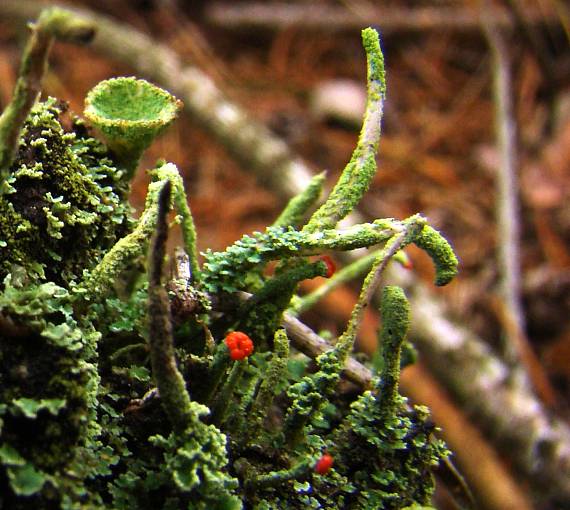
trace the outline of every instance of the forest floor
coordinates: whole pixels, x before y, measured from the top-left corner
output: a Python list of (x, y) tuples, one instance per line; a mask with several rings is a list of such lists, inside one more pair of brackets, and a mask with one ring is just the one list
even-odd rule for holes
[[(71, 2), (130, 24), (176, 51), (182, 60), (203, 70), (226, 96), (266, 125), (317, 171), (325, 169), (332, 184), (350, 157), (358, 136), (359, 101), (364, 93), (366, 65), (357, 26), (366, 26), (369, 6), (380, 4), (371, 24), (380, 30), (387, 65), (388, 89), (376, 177), (359, 210), (366, 218), (404, 218), (419, 211), (451, 241), (461, 261), (461, 276), (448, 287), (437, 291), (444, 299), (450, 315), (473, 330), (499, 352), (513, 326), (501, 295), (501, 246), (505, 241), (499, 207), (498, 176), (502, 170), (495, 126), (497, 102), (493, 95), (493, 56), (472, 1), (444, 2), (295, 1), (281, 4), (306, 12), (299, 20), (290, 23), (278, 9), (270, 19), (251, 12), (254, 2), (219, 2), (172, 0), (88, 0)], [(511, 97), (517, 142), (516, 196), (520, 202), (515, 210), (520, 229), (520, 258), (520, 294), (524, 315), (518, 350), (544, 405), (564, 420), (570, 416), (570, 158), (570, 13), (556, 0), (542, 0), (508, 19), (503, 39), (512, 74)], [(262, 229), (276, 218), (284, 203), (260, 183), (185, 113), (176, 124), (152, 146), (141, 166), (150, 168), (160, 156), (177, 164), (183, 174), (199, 235), (199, 248), (220, 250), (244, 234)], [(101, 79), (135, 73), (132, 69), (88, 48), (56, 45), (44, 87), (46, 94), (68, 100), (73, 111), (82, 112), (84, 95)], [(0, 18), (0, 107), (10, 99), (24, 36), (22, 28)], [(342, 289), (304, 319), (315, 328), (340, 332), (355, 300), (355, 287)], [(428, 282), (433, 277), (430, 263), (419, 252), (411, 251), (415, 273)], [(373, 328), (377, 319), (370, 315), (359, 346), (369, 353), (376, 344)], [(133, 190), (132, 204), (142, 207), (147, 179), (141, 171)], [(336, 26), (323, 13), (333, 14), (340, 9), (345, 14)], [(308, 3), (323, 9), (313, 18)], [(323, 99), (327, 87), (338, 96)], [(337, 117), (334, 112), (341, 106), (349, 112)], [(383, 26), (382, 13), (392, 13)]]

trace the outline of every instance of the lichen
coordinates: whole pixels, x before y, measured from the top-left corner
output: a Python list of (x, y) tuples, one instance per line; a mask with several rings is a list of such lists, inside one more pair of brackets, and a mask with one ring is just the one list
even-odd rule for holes
[(5, 508), (20, 508), (23, 504), (17, 496), (35, 496), (29, 500), (37, 509), (58, 502), (58, 489), (80, 490), (83, 482), (76, 480), (72, 470), (73, 465), (81, 461), (82, 448), (90, 439), (94, 429), (91, 424), (98, 379), (96, 366), (95, 346), (100, 334), (90, 328), (81, 328), (73, 316), (69, 292), (51, 282), (17, 288), (12, 285), (11, 278), (7, 276), (4, 291), (0, 298), (0, 317), (11, 324), (13, 330), (3, 328), (3, 337), (0, 346), (0, 403), (0, 448), (4, 453), (2, 461), (6, 471), (0, 479), (0, 491), (4, 496)]
[[(402, 290), (390, 286), (383, 291), (380, 369), (371, 386), (353, 394), (338, 391), (345, 364), (351, 353), (361, 319), (386, 265), (413, 242), (434, 260), (437, 284), (445, 284), (455, 275), (457, 262), (448, 242), (418, 214), (405, 220), (381, 219), (340, 230), (336, 224), (355, 207), (371, 180), (385, 88), (383, 62), (376, 32), (368, 28), (363, 35), (369, 69), (369, 103), (359, 143), (337, 186), (313, 216), (304, 221), (320, 194), (324, 176), (317, 176), (306, 191), (291, 201), (274, 225), (237, 241), (221, 253), (207, 251), (201, 267), (196, 252), (196, 233), (181, 178), (175, 165), (161, 160), (152, 171), (144, 211), (135, 221), (127, 203), (129, 179), (149, 138), (147, 130), (131, 122), (141, 118), (140, 104), (128, 105), (131, 92), (139, 86), (165, 100), (167, 112), (153, 111), (153, 118), (168, 117), (153, 133), (162, 131), (179, 105), (168, 93), (131, 79), (107, 82), (88, 97), (89, 116), (106, 132), (108, 146), (91, 137), (88, 124), (72, 115), (68, 120), (62, 104), (53, 99), (35, 104), (19, 131), (18, 151), (4, 176), (0, 198), (0, 276), (3, 280), (0, 311), (0, 507), (18, 509), (84, 508), (151, 509), (395, 509), (429, 504), (434, 487), (430, 469), (448, 452), (434, 434), (426, 408), (409, 406), (398, 390), (402, 346), (406, 344), (409, 308)], [(331, 279), (368, 271), (346, 329), (332, 346), (313, 361), (299, 355), (280, 325), (282, 316), (295, 300), (298, 283), (307, 278), (332, 277), (328, 264), (314, 257), (333, 251), (375, 247), (374, 253), (354, 270), (339, 273)], [(173, 207), (183, 234), (184, 253), (177, 276), (167, 278), (168, 211)], [(228, 334), (249, 339), (247, 354), (234, 354), (224, 340)], [(101, 115), (101, 98), (115, 127), (105, 130), (91, 110)], [(133, 146), (127, 150), (116, 139), (117, 132)]]
[(142, 153), (146, 150), (152, 141), (174, 121), (182, 105), (174, 96), (146, 81), (129, 77), (122, 77), (103, 81), (91, 90), (86, 98), (85, 117), (104, 134), (106, 143), (127, 171), (128, 177), (132, 177)]
[(4, 182), (4, 192), (0, 197), (0, 237), (2, 241), (0, 265), (0, 278), (4, 278), (19, 265), (32, 281), (51, 281), (68, 286), (82, 276), (83, 270), (91, 267), (128, 231), (130, 211), (127, 201), (128, 184), (122, 179), (122, 171), (115, 167), (104, 146), (89, 136), (82, 120), (72, 119), (70, 128), (65, 130), (60, 120), (66, 108), (64, 104), (50, 98), (46, 102), (37, 104), (24, 124), (18, 151), (9, 176)]

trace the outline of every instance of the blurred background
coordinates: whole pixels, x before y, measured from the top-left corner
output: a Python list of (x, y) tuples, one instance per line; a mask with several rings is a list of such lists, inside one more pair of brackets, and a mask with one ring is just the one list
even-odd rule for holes
[[(307, 171), (328, 170), (328, 183), (334, 183), (355, 146), (365, 103), (366, 64), (359, 29), (370, 25), (379, 30), (387, 67), (388, 87), (376, 177), (359, 210), (364, 218), (406, 217), (419, 211), (451, 241), (461, 261), (460, 277), (446, 288), (433, 290), (431, 262), (418, 251), (410, 250), (413, 267), (408, 285), (414, 295), (425, 290), (438, 307), (411, 320), (429, 322), (428, 333), (418, 328), (420, 363), (404, 372), (403, 389), (412, 399), (429, 405), (479, 506), (488, 509), (526, 508), (547, 509), (570, 508), (570, 448), (568, 426), (570, 395), (570, 6), (562, 0), (446, 1), (317, 0), (313, 1), (78, 0), (63, 3), (107, 17), (151, 39), (180, 65), (175, 69), (197, 71), (187, 94), (196, 98), (177, 123), (151, 147), (140, 167), (151, 168), (159, 156), (176, 163), (183, 174), (198, 230), (200, 249), (221, 250), (244, 234), (264, 228), (277, 217), (288, 193), (271, 178), (258, 177), (279, 169), (258, 164), (255, 173), (246, 163), (270, 140), (281, 140), (288, 149), (279, 162), (291, 157)], [(166, 88), (185, 87), (183, 72), (162, 83), (145, 64), (148, 53), (132, 58), (99, 40), (92, 48), (56, 44), (44, 86), (45, 93), (68, 101), (72, 110), (81, 114), (85, 94), (100, 80), (119, 75), (138, 75)], [(30, 14), (50, 2), (0, 0), (0, 105), (3, 109), (10, 99)], [(493, 405), (497, 375), (487, 394), (459, 388), (461, 377), (447, 373), (458, 352), (442, 359), (440, 344), (461, 333), (447, 331), (440, 323), (456, 325), (479, 355), (468, 360), (465, 385), (490, 368), (476, 363), (495, 363), (506, 398)], [(341, 332), (359, 290), (357, 285), (340, 289), (303, 318), (317, 330)], [(199, 100), (213, 91), (227, 104), (238, 109), (254, 127), (249, 147), (203, 120), (222, 114)], [(462, 489), (459, 479), (449, 468), (439, 474), (438, 508), (458, 508), (451, 495)], [(378, 318), (370, 312), (358, 340), (361, 351), (374, 351)], [(139, 209), (144, 202), (147, 178), (141, 170), (133, 188), (132, 204)]]

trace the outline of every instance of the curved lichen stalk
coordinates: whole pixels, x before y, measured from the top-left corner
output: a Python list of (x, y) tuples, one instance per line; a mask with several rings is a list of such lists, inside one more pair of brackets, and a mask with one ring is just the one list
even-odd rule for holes
[(350, 160), (343, 171), (340, 178), (331, 192), (325, 203), (315, 212), (305, 227), (304, 231), (313, 232), (333, 228), (356, 207), (366, 192), (376, 172), (376, 164), (375, 160), (381, 133), (381, 124), (386, 87), (384, 60), (380, 46), (378, 33), (373, 28), (368, 28), (362, 31), (362, 39), (367, 58), (368, 89), (365, 116), (358, 142)]
[(312, 232), (297, 231), (292, 228), (269, 227), (265, 232), (243, 237), (223, 252), (206, 252), (203, 267), (204, 284), (210, 292), (225, 291), (230, 292), (243, 288), (243, 274), (250, 269), (267, 263), (272, 260), (283, 259), (320, 254), (324, 252), (337, 250), (346, 251), (376, 245), (384, 242), (405, 229), (405, 223), (395, 220), (378, 220), (374, 222), (358, 225), (345, 229), (334, 229)]
[(434, 263), (436, 271), (435, 280), (435, 285), (439, 286), (443, 286), (449, 283), (458, 273), (458, 260), (448, 241), (436, 230), (427, 224), (414, 240), (415, 244), (429, 255)]
[(69, 11), (56, 7), (43, 10), (35, 24), (32, 25), (32, 34), (24, 50), (20, 72), (15, 88), (13, 98), (0, 117), (0, 178), (5, 178), (17, 152), (21, 130), (26, 119), (41, 92), (41, 82), (46, 69), (48, 55), (54, 39), (81, 44), (89, 42), (95, 34), (95, 29), (92, 23), (84, 20)]
[[(92, 300), (97, 296), (106, 295), (133, 259), (144, 254), (150, 238), (156, 227), (157, 220), (159, 191), (166, 181), (171, 181), (173, 190), (173, 201), (182, 219), (181, 222), (186, 251), (190, 258), (190, 263), (193, 268), (197, 266), (194, 223), (186, 201), (182, 180), (176, 166), (171, 163), (166, 163), (151, 171), (153, 181), (149, 185), (146, 199), (145, 208), (133, 231), (116, 243), (107, 253), (102, 260), (84, 279), (75, 289), (77, 294), (81, 294), (85, 300)], [(194, 279), (199, 277), (199, 272), (196, 268), (193, 274)]]

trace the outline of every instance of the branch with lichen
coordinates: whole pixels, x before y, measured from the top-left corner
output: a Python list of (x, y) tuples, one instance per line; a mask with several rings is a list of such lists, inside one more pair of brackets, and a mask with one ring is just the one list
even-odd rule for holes
[[(309, 165), (288, 149), (286, 144), (236, 104), (228, 100), (205, 73), (194, 67), (184, 64), (174, 51), (132, 27), (86, 10), (80, 13), (98, 25), (98, 35), (93, 45), (98, 51), (135, 68), (137, 72), (157, 81), (183, 99), (186, 110), (196, 122), (227, 148), (244, 169), (253, 173), (282, 200), (288, 200), (306, 188), (312, 177)], [(569, 434), (567, 427), (559, 419), (549, 417), (536, 398), (524, 390), (522, 398), (506, 398), (509, 390), (503, 378), (493, 384), (497, 391), (490, 395), (485, 391), (476, 391), (469, 395), (469, 407), (480, 409), (479, 418), (498, 434), (496, 444), (509, 443), (512, 428), (494, 426), (506, 415), (521, 413), (512, 404), (516, 401), (526, 401), (536, 412), (532, 420), (521, 419), (517, 426), (517, 437), (525, 437), (526, 447), (503, 452), (508, 456), (531, 449), (535, 452), (532, 457), (522, 456), (513, 460), (532, 485), (537, 481), (535, 465), (552, 467), (541, 473), (541, 478), (561, 497), (570, 495), (570, 478), (567, 474)], [(476, 367), (481, 363), (492, 366), (501, 365), (500, 374), (506, 370), (497, 358), (473, 332), (454, 323), (448, 316), (443, 303), (418, 279), (393, 267), (388, 270), (390, 278), (407, 281), (407, 287), (414, 290), (409, 295), (413, 315), (428, 321), (422, 328), (420, 348), (426, 352), (431, 368), (440, 380), (447, 381), (452, 392), (462, 399), (465, 369), (474, 374), (474, 385), (482, 388), (486, 387), (484, 374), (477, 373)], [(42, 6), (40, 2), (13, 0), (4, 0), (0, 5), (0, 12), (21, 20), (36, 16)], [(551, 455), (541, 449), (533, 438), (550, 437), (557, 446), (547, 450), (558, 453)], [(463, 370), (454, 371), (452, 364), (432, 362), (450, 357), (462, 359)], [(458, 338), (458, 342), (446, 342), (449, 333)], [(494, 399), (496, 404), (489, 406), (489, 401)], [(315, 350), (307, 344), (306, 351)], [(479, 21), (474, 19), (473, 24), (479, 26)], [(494, 398), (503, 393), (505, 398)], [(464, 350), (463, 344), (471, 346)]]
[(292, 314), (300, 315), (314, 306), (329, 293), (367, 273), (379, 255), (380, 249), (367, 254), (339, 270), (329, 279), (310, 293), (298, 298), (292, 305), (288, 311)]
[[(156, 382), (163, 407), (173, 427), (173, 433), (167, 438), (157, 435), (150, 438), (152, 443), (164, 449), (165, 464), (174, 481), (181, 491), (192, 494), (204, 504), (219, 504), (223, 501), (231, 508), (239, 508), (238, 498), (232, 494), (237, 485), (236, 481), (225, 473), (224, 468), (228, 461), (225, 448), (225, 437), (215, 426), (202, 424), (200, 417), (208, 413), (207, 408), (190, 400), (185, 381), (176, 364), (168, 293), (163, 283), (163, 279), (168, 229), (167, 215), (170, 209), (172, 182), (166, 178), (157, 196), (156, 228), (149, 250), (148, 277), (149, 286), (148, 291), (149, 344), (150, 348), (152, 373)], [(215, 411), (223, 416), (223, 407)]]
[(407, 336), (410, 323), (410, 309), (409, 304), (402, 289), (396, 286), (388, 286), (383, 289), (380, 308), (382, 319), (382, 326), (380, 336), (381, 355), (383, 359), (383, 365), (377, 389), (379, 393), (379, 406), (385, 414), (393, 413), (399, 394), (398, 387), (400, 376), (400, 361), (402, 346)]
[(292, 468), (268, 472), (250, 477), (247, 476), (247, 471), (246, 467), (243, 463), (239, 466), (246, 475), (243, 477), (245, 478), (244, 485), (247, 490), (254, 490), (266, 487), (276, 487), (285, 482), (293, 480), (299, 482), (306, 478), (310, 473), (312, 469), (313, 459), (307, 459), (297, 463)]
[[(111, 236), (101, 240), (94, 230), (81, 247), (86, 254), (95, 245), (97, 256), (69, 272), (63, 294), (57, 297), (57, 314), (41, 307), (39, 328), (21, 349), (20, 342), (0, 346), (0, 366), (9, 364), (13, 356), (26, 358), (30, 344), (38, 343), (40, 353), (52, 342), (50, 360), (64, 361), (53, 377), (66, 373), (65, 366), (77, 367), (66, 358), (79, 350), (102, 364), (87, 367), (80, 382), (65, 387), (78, 392), (60, 400), (58, 392), (37, 400), (26, 398), (28, 373), (38, 371), (35, 363), (8, 377), (9, 389), (2, 387), (0, 463), (0, 494), (8, 493), (8, 507), (30, 494), (43, 503), (72, 507), (81, 502), (98, 509), (108, 499), (116, 508), (146, 508), (158, 493), (174, 507), (237, 508), (255, 503), (270, 508), (292, 498), (297, 506), (307, 504), (306, 496), (298, 491), (298, 483), (307, 482), (318, 504), (340, 506), (354, 492), (349, 472), (341, 464), (326, 478), (334, 460), (325, 452), (325, 441), (335, 427), (323, 421), (317, 434), (309, 422), (331, 398), (353, 344), (360, 315), (390, 258), (424, 232), (426, 221), (418, 215), (400, 222), (388, 219), (341, 230), (334, 228), (298, 232), (289, 224), (300, 222), (317, 197), (323, 179), (318, 179), (296, 200), (291, 201), (280, 221), (288, 227), (275, 227), (241, 240), (222, 254), (210, 254), (202, 279), (213, 301), (235, 298), (226, 291), (249, 287), (247, 277), (257, 276), (252, 301), (222, 316), (204, 305), (199, 319), (172, 321), (170, 299), (202, 299), (194, 293), (177, 293), (163, 283), (168, 231), (168, 214), (174, 202), (182, 222), (189, 265), (195, 264), (176, 285), (188, 288), (201, 277), (195, 255), (195, 234), (182, 183), (174, 164), (161, 164), (153, 171), (144, 212), (129, 234), (132, 223), (121, 208)], [(38, 106), (48, 113), (41, 122), (51, 121), (50, 140), (43, 139), (48, 130), (28, 130), (26, 142), (55, 150), (61, 156), (79, 136), (79, 155), (102, 162), (99, 171), (78, 165), (73, 153), (53, 167), (65, 184), (78, 175), (85, 176), (74, 199), (89, 197), (88, 203), (99, 203), (96, 182), (112, 175), (108, 188), (125, 191), (142, 149), (169, 123), (178, 105), (172, 96), (144, 81), (128, 78), (107, 80), (90, 92), (85, 113), (102, 133), (107, 144), (98, 144), (79, 129), (68, 135), (62, 131), (58, 109), (49, 101)], [(326, 258), (312, 263), (301, 257), (335, 249), (345, 250), (382, 243), (384, 247), (367, 280), (346, 332), (335, 346), (317, 359), (318, 373), (307, 377), (308, 367), (302, 364), (296, 374), (289, 370), (287, 337), (283, 331), (272, 334), (299, 280), (319, 274), (329, 276), (334, 269)], [(51, 441), (54, 432), (68, 429), (65, 410), (80, 401), (74, 432), (82, 442), (72, 443), (72, 461), (61, 461), (57, 451), (46, 463), (43, 450), (31, 447), (29, 465), (12, 445), (28, 439), (25, 431), (17, 430), (5, 412), (40, 423), (46, 410), (65, 428), (49, 427), (46, 444), (57, 448), (66, 446), (66, 433)], [(73, 203), (67, 201), (68, 188), (62, 187), (62, 195), (46, 191), (39, 201), (48, 223), (48, 236), (59, 251), (70, 238), (63, 230), (67, 222), (91, 230), (97, 218), (89, 208), (76, 218)], [(2, 298), (12, 301), (11, 279), (25, 290), (16, 290), (16, 295), (35, 297), (38, 290), (25, 272), (2, 259), (10, 274)], [(420, 487), (430, 496), (434, 485), (423, 474), (432, 457), (421, 457), (422, 442), (406, 443), (417, 454), (418, 470), (404, 474), (409, 483)], [(42, 178), (43, 164), (31, 152), (19, 167), (19, 175), (9, 177), (15, 195), (20, 177)], [(253, 329), (254, 314), (271, 303), (275, 310), (259, 315), (261, 341), (254, 343), (247, 333), (227, 328), (246, 317)], [(355, 189), (369, 181), (370, 154), (363, 149), (364, 159), (351, 169)], [(250, 408), (262, 431), (240, 438), (232, 428), (243, 429)], [(273, 415), (274, 406), (286, 414), (281, 432), (261, 418), (263, 410)], [(353, 396), (334, 398), (341, 416), (347, 414)], [(281, 261), (272, 279), (260, 271), (269, 260)], [(146, 274), (133, 260), (142, 259), (151, 236)], [(108, 479), (104, 489), (86, 486), (87, 481), (102, 477)], [(447, 252), (440, 246), (430, 254), (438, 260)], [(333, 193), (336, 199), (346, 201), (350, 211), (353, 198)], [(1, 197), (0, 205), (10, 211), (10, 197)], [(272, 336), (275, 342), (276, 356), (266, 350)], [(274, 439), (275, 446), (259, 456), (260, 449)], [(28, 224), (37, 226), (38, 218), (28, 211)], [(53, 493), (44, 492), (45, 481), (53, 480)], [(282, 434), (292, 448), (279, 450)], [(448, 269), (453, 262), (436, 260), (436, 265)], [(74, 472), (75, 482), (61, 475), (64, 470)], [(435, 244), (445, 242), (435, 232), (430, 234)], [(290, 402), (286, 400), (286, 385), (301, 379), (289, 389)], [(140, 349), (142, 336), (148, 338), (148, 349)], [(134, 98), (139, 102), (131, 111), (126, 103)], [(357, 499), (348, 508), (366, 508)], [(51, 257), (60, 262), (65, 256), (53, 251)], [(374, 497), (373, 487), (358, 498)], [(101, 213), (113, 213), (113, 207), (107, 203)], [(275, 494), (273, 486), (280, 485), (285, 494)], [(60, 288), (48, 281), (48, 287), (58, 293)], [(253, 466), (246, 474), (239, 466)], [(37, 250), (30, 250), (33, 265)], [(267, 374), (270, 387), (262, 382)], [(295, 441), (304, 434), (306, 441)]]
[(168, 227), (167, 216), (170, 208), (171, 192), (172, 186), (170, 180), (165, 180), (158, 193), (156, 208), (156, 226), (149, 250), (148, 277), (149, 286), (148, 293), (149, 339), (152, 372), (155, 379), (162, 403), (175, 431), (183, 432), (190, 422), (189, 417), (191, 413), (189, 396), (186, 390), (184, 379), (177, 368), (174, 350), (172, 327), (168, 295), (163, 283), (163, 278)]
[[(297, 231), (291, 228), (286, 229), (270, 227), (264, 232), (243, 237), (223, 252), (206, 251), (203, 267), (204, 286), (212, 293), (221, 291), (231, 292), (244, 289), (247, 285), (244, 280), (243, 274), (272, 260), (292, 258), (318, 254), (329, 251), (349, 251), (357, 248), (368, 247), (387, 242), (405, 233), (405, 242), (398, 241), (395, 245), (402, 247), (413, 242), (426, 251), (433, 261), (436, 269), (436, 285), (443, 285), (449, 282), (457, 272), (457, 260), (448, 242), (434, 229), (425, 224), (425, 219), (417, 214), (403, 221), (391, 220), (378, 220), (344, 229), (332, 229), (315, 232)], [(400, 249), (390, 251), (389, 259)], [(415, 227), (410, 231), (411, 226)]]
[(279, 326), (283, 312), (287, 309), (296, 291), (299, 282), (319, 276), (325, 277), (327, 273), (327, 265), (322, 261), (306, 262), (302, 259), (293, 259), (289, 267), (268, 280), (264, 281), (259, 290), (254, 293), (240, 308), (237, 314), (239, 318), (239, 328), (247, 331), (255, 337), (260, 339), (271, 338)]
[(240, 363), (234, 363), (226, 380), (216, 392), (216, 397), (211, 405), (211, 421), (218, 426), (222, 424), (226, 418), (231, 400), (234, 395), (234, 391), (244, 371), (244, 364)]
[[(143, 455), (133, 456), (132, 462), (129, 458), (130, 452), (119, 454), (120, 459), (113, 461), (119, 464), (114, 471), (121, 474), (113, 481), (112, 496), (120, 500), (122, 489), (124, 494), (129, 491), (132, 498), (143, 497), (148, 493), (143, 490), (138, 493), (137, 489), (147, 489), (155, 484), (165, 491), (179, 502), (187, 505), (198, 500), (206, 505), (219, 505), (234, 506), (239, 505), (239, 500), (233, 494), (238, 482), (227, 475), (228, 453), (226, 449), (226, 438), (220, 429), (212, 425), (207, 425), (201, 420), (206, 420), (207, 409), (193, 400), (189, 404), (191, 411), (188, 416), (190, 426), (183, 431), (181, 425), (177, 431), (171, 433), (167, 438), (161, 435), (162, 429), (149, 439), (153, 446), (152, 448), (145, 448), (143, 444), (138, 453)], [(395, 251), (408, 242), (416, 242), (434, 259), (436, 267), (436, 282), (443, 285), (453, 276), (456, 266), (456, 260), (449, 255), (451, 251), (448, 245), (439, 243), (439, 234), (425, 227), (420, 229), (423, 223), (416, 218), (418, 230), (413, 235), (405, 239), (401, 236), (404, 226), (411, 229), (411, 223), (399, 222), (402, 229), (395, 229), (379, 243), (385, 243), (384, 252), (386, 259), (393, 255)], [(203, 352), (204, 340), (203, 331), (197, 332), (185, 323), (179, 332), (181, 341), (180, 350), (186, 356), (183, 371), (190, 377), (200, 378), (191, 370), (195, 366), (204, 366), (208, 360), (198, 356), (194, 352)], [(114, 253), (115, 258), (107, 259), (109, 272), (105, 277), (101, 276), (102, 285), (90, 297), (99, 297), (111, 288), (113, 281), (109, 279), (109, 275), (116, 278), (124, 270), (132, 256), (136, 256), (136, 251), (131, 252), (123, 246), (121, 250), (113, 252), (113, 248), (109, 253)], [(124, 438), (116, 429), (123, 431), (125, 426), (129, 428), (127, 432), (130, 438), (136, 438), (141, 431), (136, 424), (139, 420), (131, 420), (135, 423), (122, 423), (120, 403), (114, 405), (100, 408), (105, 410), (108, 422), (116, 426), (115, 430), (108, 432), (113, 440), (108, 443), (113, 444), (111, 450), (115, 447), (115, 443), (120, 444)], [(400, 428), (396, 430), (412, 434), (417, 428), (423, 433), (422, 427), (426, 424), (424, 415), (418, 418), (407, 414), (403, 416), (393, 416)], [(274, 472), (287, 471), (289, 466), (297, 466), (296, 459), (282, 458), (270, 451), (267, 459), (263, 460), (257, 468), (257, 475), (263, 477), (267, 472), (267, 462), (276, 458), (280, 461)], [(269, 252), (276, 246), (270, 235), (261, 234), (257, 239), (265, 247), (272, 245), (266, 254), (269, 258), (258, 261), (253, 260), (243, 261), (240, 267), (243, 276), (247, 276), (248, 268), (257, 266), (259, 262), (264, 263), (270, 258)], [(423, 493), (414, 493), (414, 499), (421, 502), (431, 489), (429, 481), (423, 485), (425, 477), (415, 475), (410, 472), (406, 472), (404, 465), (403, 479), (415, 478), (415, 482), (425, 486)], [(380, 261), (371, 274), (366, 284), (368, 289), (374, 288), (380, 274), (384, 269), (384, 261)], [(250, 379), (247, 388), (236, 388), (234, 393), (237, 399), (245, 394), (246, 398), (242, 397), (241, 402), (245, 404), (255, 394), (249, 390), (254, 387)], [(160, 299), (156, 301), (158, 314), (163, 320), (167, 313), (167, 302), (162, 295)], [(401, 454), (407, 454), (408, 448), (404, 449), (400, 447), (401, 441), (387, 444), (382, 447), (396, 451), (396, 458)], [(330, 228), (330, 237), (327, 251), (331, 246), (344, 249), (338, 245), (334, 245), (334, 239), (342, 236), (344, 232)], [(411, 435), (407, 435), (406, 439), (410, 448), (417, 444), (424, 445), (424, 436), (419, 437)], [(246, 448), (243, 448), (244, 455), (250, 455), (249, 460), (256, 459), (259, 452), (258, 444), (249, 444), (251, 456)], [(379, 506), (371, 504), (371, 500), (360, 499), (353, 500), (354, 508), (363, 508)], [(289, 494), (297, 496), (299, 487), (295, 487), (292, 479), (282, 478), (283, 486), (292, 489)], [(136, 380), (145, 380), (145, 366), (131, 368)], [(323, 249), (317, 238), (311, 238), (312, 243), (308, 248), (307, 254), (313, 249), (319, 252)], [(342, 368), (341, 363), (325, 367), (335, 378)], [(340, 344), (342, 357), (350, 344), (347, 339), (353, 335), (348, 333)], [(279, 258), (290, 258), (287, 247), (283, 252), (278, 250), (274, 251), (272, 256)], [(354, 171), (370, 162), (369, 155), (364, 155), (361, 161), (362, 165), (355, 165)], [(277, 230), (273, 232), (277, 237), (282, 235), (286, 237), (291, 230)], [(358, 323), (358, 317), (363, 305), (359, 305), (355, 308), (354, 323)], [(350, 236), (343, 239), (343, 243), (347, 241), (346, 247), (354, 246), (358, 244), (354, 239), (348, 243)], [(263, 365), (254, 366), (252, 361), (253, 373), (263, 373)], [(374, 494), (370, 490), (367, 495), (363, 493), (353, 497), (364, 498), (372, 498)], [(142, 413), (142, 422), (150, 415), (145, 415), (145, 409), (136, 409), (136, 413)], [(362, 225), (354, 228), (351, 233), (359, 236), (362, 232), (358, 230)], [(223, 328), (215, 329), (217, 322), (212, 329), (216, 338)], [(53, 224), (54, 232), (60, 232), (55, 228), (58, 218), (54, 213)], [(244, 251), (255, 259), (255, 251), (252, 244), (250, 252)], [(362, 408), (362, 420), (367, 420), (367, 410)], [(422, 459), (423, 465), (428, 465), (432, 460), (428, 455), (427, 459)], [(188, 83), (184, 76), (177, 77), (181, 83), (187, 85)], [(169, 179), (158, 179), (162, 184), (170, 186)], [(236, 134), (234, 130), (232, 134), (232, 140), (241, 137), (242, 133)], [(295, 238), (293, 233), (288, 240), (294, 244), (299, 238)], [(238, 275), (230, 274), (232, 284), (238, 279)], [(147, 244), (148, 236), (140, 237), (143, 245)], [(322, 221), (333, 221), (332, 217), (327, 214)], [(316, 447), (313, 443), (308, 449), (312, 455)], [(124, 507), (142, 507), (136, 504), (123, 504)], [(157, 426), (164, 428), (164, 420), (158, 420)], [(244, 492), (238, 497), (247, 500), (248, 494)], [(345, 466), (339, 463), (339, 470), (345, 469), (344, 474), (348, 473)], [(407, 486), (402, 486), (402, 494), (408, 494)], [(345, 197), (348, 202), (347, 210), (353, 207), (350, 203), (350, 197)], [(105, 384), (114, 385), (115, 381), (106, 379)], [(407, 427), (408, 423), (419, 424), (419, 427)], [(160, 193), (158, 195), (154, 204), (158, 208)], [(370, 297), (369, 293), (363, 295), (366, 303)], [(324, 503), (328, 496), (322, 496), (319, 502)], [(379, 456), (373, 458), (377, 461), (388, 457)], [(52, 336), (57, 332), (52, 329), (47, 332)], [(79, 333), (77, 341), (83, 341), (83, 336)], [(316, 490), (311, 497), (320, 498)], [(399, 224), (397, 222), (387, 221), (391, 226)], [(384, 473), (388, 470), (379, 469), (377, 473)], [(312, 235), (314, 232), (303, 232), (304, 235)], [(366, 226), (374, 230), (374, 223)], [(409, 465), (413, 465), (417, 459), (413, 458)], [(50, 195), (53, 200), (60, 200), (54, 195)], [(105, 391), (110, 388), (104, 388), (102, 398), (105, 398)], [(2, 450), (3, 460), (6, 455), (6, 450)], [(143, 431), (142, 437), (147, 438), (147, 434)], [(158, 223), (160, 218), (156, 217), (154, 223)], [(62, 208), (53, 208), (57, 213)], [(234, 431), (228, 429), (229, 433), (233, 435)], [(328, 382), (324, 380), (323, 385), (327, 386)], [(153, 288), (161, 287), (160, 283)], [(99, 474), (103, 473), (102, 468), (96, 468), (101, 470)], [(348, 176), (356, 174), (348, 172)], [(133, 41), (127, 41), (127, 46)], [(321, 369), (326, 364), (322, 362)], [(361, 182), (365, 184), (365, 177)], [(163, 264), (163, 257), (159, 263)], [(113, 416), (113, 412), (120, 417)], [(125, 422), (132, 421), (125, 418)], [(312, 440), (318, 436), (311, 436)], [(193, 365), (196, 360), (200, 362)], [(108, 470), (104, 476), (109, 475)], [(193, 272), (198, 275), (198, 270)], [(228, 112), (226, 109), (226, 121)], [(119, 151), (115, 149), (115, 155)], [(256, 153), (255, 149), (250, 152)], [(142, 384), (137, 387), (141, 389)], [(107, 375), (102, 371), (103, 376)], [(222, 377), (227, 373), (223, 372)], [(297, 210), (301, 211), (302, 207)]]
[(397, 252), (411, 242), (424, 227), (424, 223), (409, 221), (405, 229), (389, 241), (373, 263), (369, 273), (363, 283), (361, 291), (346, 328), (332, 349), (323, 353), (315, 359), (319, 370), (316, 374), (308, 376), (298, 383), (292, 386), (288, 392), (289, 396), (294, 399), (285, 419), (284, 432), (286, 439), (290, 442), (297, 442), (302, 435), (307, 433), (307, 427), (312, 419), (333, 394), (347, 360), (352, 351), (364, 309), (370, 302), (380, 282), (381, 277), (388, 263)]
[(327, 251), (338, 250), (346, 251), (358, 248), (371, 246), (385, 242), (405, 228), (404, 223), (394, 220), (378, 220), (372, 223), (362, 224), (346, 229), (333, 229), (310, 233), (287, 228), (268, 227), (265, 232), (243, 237), (223, 252), (206, 251), (203, 267), (204, 286), (212, 293), (222, 290), (229, 292), (239, 290), (244, 284), (240, 281), (244, 272), (273, 260), (320, 254)]

